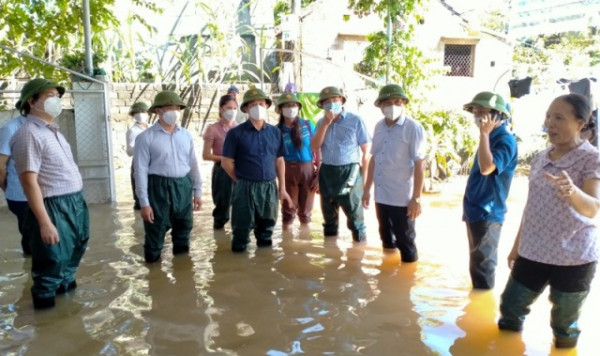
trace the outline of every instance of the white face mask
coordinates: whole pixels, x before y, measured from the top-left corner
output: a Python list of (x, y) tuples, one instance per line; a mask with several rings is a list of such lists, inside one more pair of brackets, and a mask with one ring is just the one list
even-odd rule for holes
[(249, 117), (253, 120), (259, 121), (260, 120), (265, 120), (267, 117), (267, 108), (264, 107), (260, 105), (255, 105), (254, 107), (250, 108), (249, 113)]
[(400, 124), (402, 124), (403, 123), (405, 119), (404, 114), (404, 107), (397, 105), (388, 105), (382, 109), (382, 111), (386, 119), (390, 120), (394, 120), (398, 118), (400, 118)]
[(285, 107), (284, 109), (283, 107), (282, 113), (285, 118), (293, 119), (297, 117), (298, 116), (299, 108), (297, 107)]
[(146, 113), (135, 113), (134, 115), (134, 119), (136, 123), (146, 123), (148, 120), (148, 114)]
[(180, 111), (176, 110), (170, 110), (165, 112), (164, 112), (162, 116), (162, 120), (169, 126), (171, 126), (175, 125), (178, 121), (180, 117)]
[(480, 128), (481, 124), (481, 120), (483, 119), (475, 117), (474, 118), (474, 124), (478, 127), (476, 128)]
[(54, 119), (55, 118), (61, 114), (62, 110), (62, 104), (60, 98), (56, 96), (52, 97), (48, 97), (44, 102), (44, 107), (43, 111)]
[(222, 113), (223, 118), (224, 118), (228, 121), (230, 121), (234, 119), (237, 113), (237, 110), (231, 109), (232, 110), (227, 110)]

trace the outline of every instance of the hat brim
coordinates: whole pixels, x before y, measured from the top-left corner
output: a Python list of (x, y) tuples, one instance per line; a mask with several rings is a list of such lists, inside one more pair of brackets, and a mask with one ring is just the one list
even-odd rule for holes
[(272, 100), (268, 98), (257, 98), (259, 99), (254, 99), (245, 103), (244, 101), (240, 107), (240, 111), (244, 112), (242, 113), (247, 113), (245, 109), (247, 105), (255, 101), (260, 100), (265, 100), (268, 106), (266, 107), (269, 108), (270, 108), (272, 104)]
[(379, 108), (382, 101), (384, 101), (390, 99), (402, 99), (406, 102), (404, 103), (407, 104), (409, 103), (409, 99), (405, 96), (400, 95), (396, 95), (394, 96), (380, 97), (375, 100), (374, 105), (374, 106)]
[(188, 106), (181, 104), (166, 104), (168, 105), (152, 106), (148, 109), (149, 114), (150, 113), (155, 114), (155, 109), (168, 106), (175, 106), (175, 105), (179, 106), (180, 110), (182, 110), (186, 108)]

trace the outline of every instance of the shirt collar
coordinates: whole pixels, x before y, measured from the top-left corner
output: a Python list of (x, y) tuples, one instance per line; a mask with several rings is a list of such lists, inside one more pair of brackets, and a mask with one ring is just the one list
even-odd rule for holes
[[(162, 131), (166, 133), (171, 134), (171, 133), (167, 131), (160, 125), (159, 121), (157, 121), (150, 127), (158, 131)], [(176, 125), (175, 130), (172, 132), (174, 133), (181, 130), (181, 126), (180, 125)]]
[(573, 166), (574, 163), (581, 159), (585, 159), (585, 156), (581, 154), (580, 150), (587, 150), (590, 148), (594, 149), (588, 141), (583, 141), (581, 144), (567, 153), (559, 159), (555, 161), (552, 161), (549, 156), (554, 146), (553, 144), (545, 150), (541, 156), (542, 166), (550, 164), (557, 168), (565, 168)]
[(53, 129), (53, 131), (57, 131), (59, 127), (56, 123), (52, 122), (53, 123), (48, 123), (48, 122), (33, 114), (29, 113), (27, 116), (27, 120), (28, 120), (41, 127), (47, 127)]

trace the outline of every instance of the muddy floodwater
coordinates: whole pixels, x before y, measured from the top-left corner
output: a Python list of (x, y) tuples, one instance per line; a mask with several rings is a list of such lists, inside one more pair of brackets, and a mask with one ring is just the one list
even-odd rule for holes
[(143, 225), (138, 213), (134, 211), (127, 171), (117, 175), (118, 203), (91, 206), (91, 239), (77, 276), (78, 289), (57, 298), (56, 308), (45, 311), (33, 311), (31, 298), (30, 259), (22, 257), (15, 219), (6, 207), (0, 210), (0, 355), (360, 355), (575, 355), (600, 356), (600, 281), (596, 278), (580, 321), (582, 332), (577, 349), (562, 351), (554, 350), (549, 322), (550, 308), (546, 291), (533, 306), (522, 333), (499, 332), (496, 326), (499, 298), (509, 273), (506, 258), (517, 230), (527, 191), (527, 178), (516, 178), (509, 201), (509, 211), (501, 240), (496, 290), (486, 292), (471, 292), (468, 271), (468, 245), (464, 224), (461, 220), (461, 202), (465, 181), (463, 176), (438, 187), (441, 193), (424, 195), (423, 214), (417, 221), (417, 237), (420, 259), (417, 263), (400, 264), (398, 255), (382, 255), (373, 206), (367, 211), (368, 241), (367, 245), (354, 245), (348, 230), (341, 227), (339, 238), (322, 237), (321, 218), (317, 203), (312, 224), (304, 230), (296, 223), (291, 231), (282, 232), (280, 220), (275, 232), (273, 248), (256, 249), (253, 241), (247, 253), (233, 254), (230, 250), (231, 229), (228, 223), (223, 231), (212, 231), (210, 192), (205, 192), (203, 209), (196, 214), (189, 255), (173, 257), (169, 236), (160, 263), (149, 265), (143, 261)]

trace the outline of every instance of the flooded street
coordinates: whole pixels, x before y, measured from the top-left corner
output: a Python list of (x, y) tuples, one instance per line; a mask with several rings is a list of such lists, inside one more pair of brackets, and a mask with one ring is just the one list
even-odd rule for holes
[[(442, 193), (425, 195), (423, 213), (417, 222), (417, 239), (420, 261), (412, 264), (399, 264), (399, 256), (382, 256), (374, 207), (367, 211), (368, 241), (367, 245), (353, 245), (349, 230), (340, 227), (340, 237), (325, 239), (322, 235), (320, 211), (316, 208), (310, 229), (300, 229), (297, 222), (291, 231), (282, 232), (278, 222), (273, 248), (256, 249), (253, 240), (247, 253), (233, 254), (230, 250), (230, 225), (223, 231), (212, 231), (210, 192), (204, 191), (203, 209), (196, 214), (189, 256), (172, 256), (169, 236), (160, 263), (148, 265), (143, 260), (143, 225), (138, 213), (134, 212), (127, 171), (119, 170), (117, 178), (118, 203), (91, 206), (91, 239), (77, 276), (78, 289), (57, 298), (55, 309), (34, 312), (30, 292), (31, 280), (29, 275), (31, 260), (22, 257), (15, 219), (6, 208), (0, 209), (0, 355), (9, 355), (405, 355), (599, 355), (600, 305), (600, 278), (596, 278), (580, 321), (582, 332), (577, 350), (557, 351), (552, 346), (552, 332), (549, 325), (550, 308), (546, 292), (533, 306), (522, 334), (500, 333), (496, 326), (499, 299), (509, 272), (505, 261), (517, 230), (527, 190), (527, 178), (516, 178), (509, 200), (509, 210), (501, 241), (496, 289), (489, 292), (471, 292), (468, 271), (468, 246), (465, 227), (461, 219), (461, 203), (465, 180), (458, 178), (440, 187)], [(208, 170), (203, 170), (204, 187), (210, 187)]]

